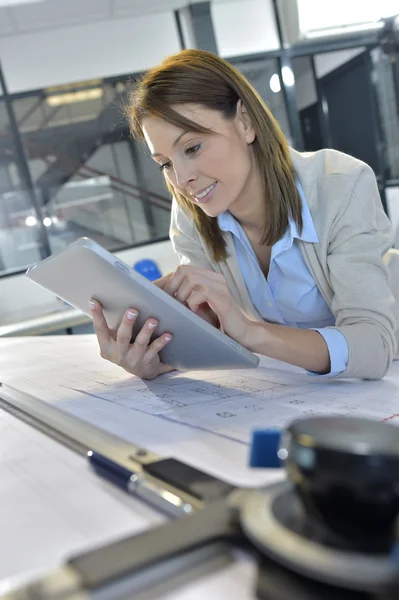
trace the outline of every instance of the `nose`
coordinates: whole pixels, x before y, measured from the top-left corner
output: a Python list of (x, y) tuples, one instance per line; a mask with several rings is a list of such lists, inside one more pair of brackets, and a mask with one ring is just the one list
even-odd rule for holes
[(191, 183), (195, 181), (197, 177), (194, 169), (194, 165), (187, 162), (183, 161), (179, 165), (174, 164), (174, 169), (176, 181), (177, 185), (182, 188), (187, 189)]

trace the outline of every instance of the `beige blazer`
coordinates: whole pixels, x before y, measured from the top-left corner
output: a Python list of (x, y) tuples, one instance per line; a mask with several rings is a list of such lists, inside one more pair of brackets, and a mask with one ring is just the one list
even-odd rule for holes
[[(389, 282), (388, 270), (382, 258), (392, 245), (393, 231), (390, 222), (383, 211), (375, 177), (371, 168), (359, 160), (334, 150), (327, 149), (312, 153), (299, 153), (292, 150), (292, 161), (305, 195), (318, 237), (319, 243), (299, 242), (303, 257), (323, 297), (336, 319), (335, 327), (344, 335), (348, 343), (349, 353), (347, 368), (340, 376), (376, 379), (383, 377), (387, 371), (396, 352), (395, 325), (393, 314), (394, 301)], [(193, 223), (192, 218), (173, 201), (170, 232), (172, 244), (182, 263), (211, 269), (224, 275), (233, 296), (247, 315), (254, 320), (262, 320), (249, 297), (239, 266), (231, 233), (224, 232), (229, 258), (216, 264)]]

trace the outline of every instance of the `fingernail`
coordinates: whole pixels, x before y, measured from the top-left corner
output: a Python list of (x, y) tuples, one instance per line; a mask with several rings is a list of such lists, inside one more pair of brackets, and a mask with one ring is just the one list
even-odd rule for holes
[(166, 341), (170, 341), (172, 338), (172, 336), (165, 335), (164, 338)]
[(152, 323), (151, 321), (148, 325), (149, 328), (152, 329), (156, 327), (157, 325), (157, 323)]
[(89, 301), (89, 305), (90, 309), (94, 309), (96, 305), (95, 304), (93, 301)]
[(127, 317), (129, 320), (133, 320), (137, 315), (138, 313), (134, 311), (128, 311), (127, 313)]

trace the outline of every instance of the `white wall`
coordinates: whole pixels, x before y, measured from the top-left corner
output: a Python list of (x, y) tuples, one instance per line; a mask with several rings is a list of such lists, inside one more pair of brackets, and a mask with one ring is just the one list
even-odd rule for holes
[(228, 57), (279, 49), (279, 44), (271, 0), (228, 0), (210, 4), (218, 51), (221, 57)]
[(15, 93), (40, 88), (85, 80), (141, 71), (155, 65), (168, 55), (180, 50), (173, 11), (109, 21), (103, 21), (57, 29), (0, 37), (0, 53), (3, 69), (10, 93)]

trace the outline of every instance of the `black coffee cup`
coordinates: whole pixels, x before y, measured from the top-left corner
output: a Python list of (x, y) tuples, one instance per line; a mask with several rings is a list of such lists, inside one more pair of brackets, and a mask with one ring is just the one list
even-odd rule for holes
[(283, 435), (279, 455), (283, 458), (288, 477), (295, 487), (310, 522), (323, 530), (334, 545), (350, 550), (374, 553), (389, 552), (395, 540), (399, 505), (399, 428), (391, 424), (361, 418), (326, 416), (299, 420), (290, 425)]

